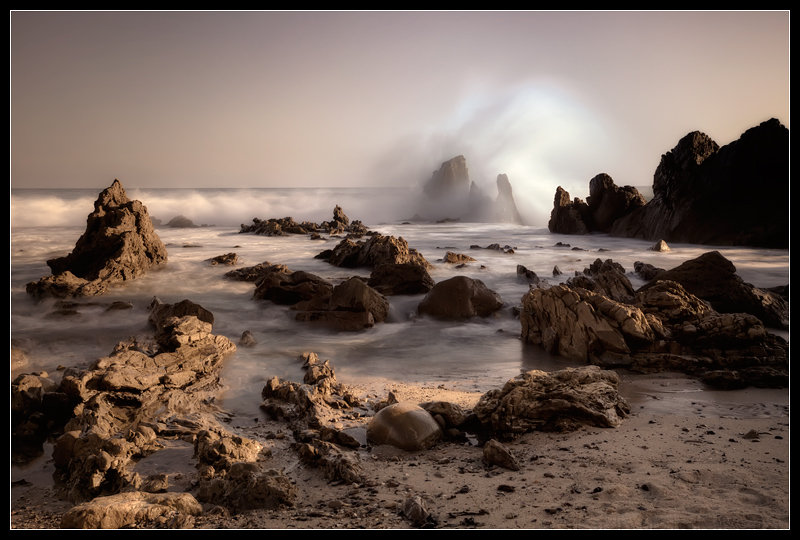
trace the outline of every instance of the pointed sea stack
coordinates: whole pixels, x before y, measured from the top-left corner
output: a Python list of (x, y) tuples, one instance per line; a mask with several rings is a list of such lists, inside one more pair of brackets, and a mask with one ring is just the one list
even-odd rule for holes
[(94, 211), (88, 216), (86, 229), (69, 255), (46, 261), (54, 274), (26, 285), (26, 291), (34, 297), (51, 296), (60, 297), (101, 295), (113, 284), (137, 278), (153, 267), (167, 261), (167, 250), (155, 232), (146, 208), (140, 201), (129, 200), (121, 183), (116, 178), (110, 187), (101, 192), (94, 204)]

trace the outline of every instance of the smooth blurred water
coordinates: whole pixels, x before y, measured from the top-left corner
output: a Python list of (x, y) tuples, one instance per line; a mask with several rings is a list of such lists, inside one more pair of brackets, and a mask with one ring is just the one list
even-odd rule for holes
[[(181, 213), (200, 223), (207, 220), (191, 215), (190, 208), (222, 208), (214, 226), (180, 229), (160, 227), (155, 229), (169, 251), (167, 264), (102, 296), (82, 300), (78, 315), (53, 315), (56, 300), (35, 301), (25, 293), (25, 284), (50, 273), (45, 260), (69, 253), (83, 230), (97, 193), (24, 190), (12, 192), (10, 248), (10, 327), (12, 344), (25, 352), (29, 362), (20, 371), (47, 371), (57, 380), (57, 366), (84, 366), (110, 353), (117, 342), (133, 335), (149, 336), (146, 308), (154, 296), (166, 303), (189, 299), (214, 312), (214, 331), (237, 342), (243, 331), (250, 330), (258, 342), (253, 348), (240, 347), (225, 363), (223, 403), (235, 410), (256, 410), (264, 381), (274, 376), (300, 380), (303, 373), (295, 358), (304, 351), (313, 351), (331, 361), (341, 382), (377, 377), (404, 382), (438, 382), (481, 393), (533, 368), (551, 370), (575, 364), (520, 341), (520, 323), (511, 313), (529, 287), (515, 272), (520, 263), (551, 283), (562, 282), (598, 259), (613, 259), (624, 267), (635, 287), (642, 283), (632, 271), (635, 260), (668, 269), (715, 248), (731, 260), (744, 280), (762, 288), (785, 284), (789, 281), (789, 251), (675, 244), (669, 252), (650, 252), (651, 242), (598, 235), (578, 236), (556, 235), (541, 227), (478, 223), (406, 224), (407, 209), (400, 204), (392, 214), (385, 205), (394, 194), (379, 190), (329, 190), (324, 193), (302, 190), (260, 190), (254, 200), (243, 200), (239, 211), (233, 202), (243, 190), (196, 190), (184, 192), (184, 212), (174, 207), (177, 190), (129, 192), (129, 197), (142, 200), (154, 216), (157, 208), (164, 222)], [(352, 219), (361, 219), (370, 228), (387, 235), (402, 236), (434, 265), (431, 275), (437, 282), (459, 274), (479, 279), (503, 298), (505, 305), (495, 316), (463, 322), (444, 322), (414, 315), (422, 295), (390, 297), (390, 320), (360, 333), (338, 333), (295, 321), (290, 308), (252, 299), (254, 284), (224, 278), (231, 266), (212, 266), (207, 259), (233, 251), (239, 255), (239, 268), (267, 261), (311, 272), (337, 283), (353, 275), (369, 276), (370, 269), (340, 269), (313, 257), (321, 251), (333, 247), (340, 239), (312, 240), (303, 235), (272, 237), (238, 233), (240, 226), (220, 223), (249, 223), (252, 219), (291, 216), (298, 220), (330, 220), (334, 204), (340, 204)], [(467, 254), (478, 260), (460, 269), (440, 261), (448, 250)], [(469, 247), (496, 244), (513, 246), (514, 254)], [(105, 311), (116, 300), (132, 302), (134, 309)], [(45, 213), (36, 218), (29, 213), (35, 208)], [(563, 272), (559, 277), (551, 276), (555, 265)], [(572, 247), (555, 247), (556, 242), (568, 243)]]

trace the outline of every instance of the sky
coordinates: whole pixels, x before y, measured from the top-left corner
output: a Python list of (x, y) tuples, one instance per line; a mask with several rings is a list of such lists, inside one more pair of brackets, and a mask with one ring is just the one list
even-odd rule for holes
[(738, 138), (745, 130), (775, 116), (789, 128), (789, 11), (738, 12), (271, 12), (56, 12), (10, 11), (10, 172), (12, 188), (104, 188), (116, 177), (127, 187), (295, 187), (418, 186), (445, 160), (464, 154), (473, 181), (490, 184), (501, 173), (507, 174), (516, 195), (550, 207), (559, 184), (576, 196), (586, 197), (590, 178), (604, 171), (619, 185), (650, 186), (660, 157), (690, 131), (703, 131), (722, 146)]

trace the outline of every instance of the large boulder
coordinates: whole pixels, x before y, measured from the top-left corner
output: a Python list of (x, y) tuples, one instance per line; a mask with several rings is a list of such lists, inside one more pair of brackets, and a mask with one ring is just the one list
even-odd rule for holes
[(630, 412), (630, 407), (618, 391), (620, 380), (616, 372), (603, 370), (596, 366), (586, 366), (574, 369), (570, 368), (550, 373), (537, 370), (528, 371), (508, 381), (502, 388), (491, 390), (481, 397), (473, 411), (479, 420), (488, 430), (501, 435), (512, 436), (534, 430), (551, 431), (570, 431), (586, 424), (603, 428), (617, 427)]
[(639, 290), (645, 290), (661, 280), (673, 281), (679, 283), (689, 292), (710, 303), (715, 310), (724, 313), (748, 313), (756, 316), (767, 326), (779, 328), (789, 328), (789, 309), (788, 302), (778, 294), (771, 291), (757, 288), (746, 282), (737, 274), (735, 265), (717, 251), (711, 251), (689, 260), (674, 268), (660, 272), (652, 277), (652, 281)]
[(368, 284), (382, 294), (387, 295), (407, 295), (424, 294), (434, 287), (435, 283), (424, 266), (412, 263), (390, 264), (377, 265), (371, 272)]
[(101, 192), (94, 204), (94, 211), (88, 216), (86, 229), (69, 255), (46, 261), (53, 274), (26, 285), (26, 291), (34, 297), (51, 296), (61, 297), (76, 296), (89, 296), (102, 294), (112, 285), (139, 277), (151, 268), (167, 261), (167, 250), (155, 232), (146, 207), (139, 201), (129, 200), (121, 183), (115, 179), (111, 186)]
[(302, 271), (291, 271), (283, 265), (275, 265), (268, 267), (263, 267), (259, 270), (260, 275), (257, 279), (257, 285), (253, 297), (262, 300), (268, 300), (281, 305), (294, 305), (298, 303), (329, 295), (333, 288), (332, 284), (317, 275)]
[(337, 330), (355, 331), (371, 327), (378, 323), (385, 321), (389, 312), (389, 303), (386, 298), (358, 277), (352, 277), (332, 289), (329, 295), (298, 304), (294, 307), (300, 312), (296, 316), (296, 320), (306, 322), (319, 323)]
[(675, 242), (724, 245), (747, 245), (764, 247), (785, 248), (789, 246), (789, 130), (774, 118), (748, 130), (737, 140), (720, 148), (710, 137), (696, 130), (681, 138), (672, 150), (663, 155), (654, 175), (653, 187), (654, 197), (644, 206), (617, 220), (610, 229), (611, 235)]
[(418, 306), (419, 314), (441, 319), (454, 320), (466, 319), (477, 316), (484, 317), (491, 315), (502, 307), (503, 302), (499, 295), (486, 287), (482, 281), (463, 276), (457, 276), (438, 283), (432, 288)]
[(439, 425), (429, 412), (418, 405), (406, 402), (401, 402), (384, 407), (372, 418), (367, 428), (367, 438), (375, 444), (388, 444), (409, 451), (423, 450), (429, 448), (438, 442), (442, 436), (442, 431)]

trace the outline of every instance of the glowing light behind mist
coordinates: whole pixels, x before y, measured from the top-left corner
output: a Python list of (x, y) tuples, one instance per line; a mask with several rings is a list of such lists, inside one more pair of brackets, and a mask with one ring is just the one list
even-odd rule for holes
[[(450, 157), (462, 154), (466, 157), (470, 178), (492, 197), (496, 194), (495, 180), (498, 174), (507, 174), (519, 209), (527, 223), (534, 226), (546, 226), (552, 206), (556, 187), (560, 185), (574, 196), (585, 197), (588, 193), (588, 182), (596, 174), (607, 171), (602, 168), (623, 159), (610, 119), (601, 118), (582, 102), (580, 96), (568, 88), (553, 81), (542, 81), (524, 85), (507, 92), (482, 91), (466, 98), (442, 130), (432, 129), (426, 136), (428, 143), (439, 148), (438, 156), (421, 156), (413, 159), (429, 159), (431, 170)], [(418, 180), (423, 184), (427, 177)]]

